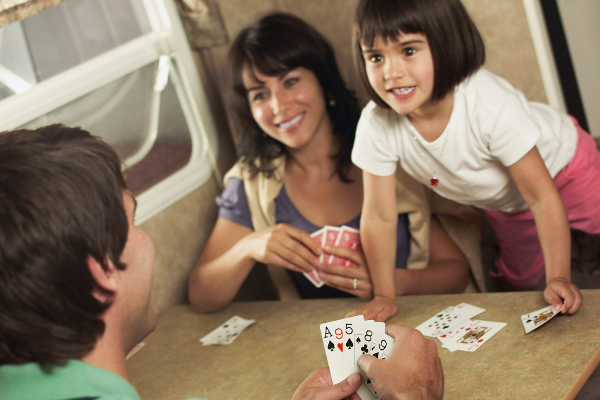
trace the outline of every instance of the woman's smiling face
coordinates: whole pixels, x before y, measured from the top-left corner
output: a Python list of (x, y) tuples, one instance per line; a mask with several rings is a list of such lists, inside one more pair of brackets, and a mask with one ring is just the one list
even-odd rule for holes
[(330, 134), (331, 125), (327, 111), (323, 91), (315, 75), (311, 70), (301, 67), (289, 71), (279, 76), (268, 76), (263, 74), (255, 68), (251, 69), (248, 65), (243, 71), (242, 77), (248, 100), (253, 117), (259, 126), (266, 134), (280, 142), (290, 149), (300, 149), (312, 141), (314, 137), (323, 132)]

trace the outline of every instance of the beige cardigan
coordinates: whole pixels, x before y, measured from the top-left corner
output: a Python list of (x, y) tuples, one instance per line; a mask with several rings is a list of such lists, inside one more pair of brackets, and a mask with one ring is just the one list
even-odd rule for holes
[[(459, 204), (441, 197), (406, 174), (399, 165), (396, 174), (396, 189), (398, 213), (408, 214), (410, 238), (410, 252), (407, 264), (408, 269), (422, 269), (428, 265), (429, 251), (429, 235), (431, 214), (435, 213), (438, 219), (451, 239), (463, 253), (467, 259), (471, 270), (471, 279), (465, 292), (485, 291), (485, 286), (481, 259), (479, 218), (477, 213), (469, 206)], [(254, 230), (259, 231), (275, 224), (275, 199), (281, 191), (285, 175), (285, 156), (272, 161), (276, 168), (271, 179), (259, 173), (252, 179), (246, 166), (239, 162), (224, 176), (224, 185), (232, 177), (243, 180)], [(289, 276), (282, 267), (269, 266), (269, 271), (282, 299), (298, 298), (298, 294)]]

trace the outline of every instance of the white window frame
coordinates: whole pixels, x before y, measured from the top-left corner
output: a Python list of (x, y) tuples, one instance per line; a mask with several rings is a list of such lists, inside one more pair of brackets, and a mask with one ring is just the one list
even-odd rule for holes
[(142, 0), (151, 26), (152, 31), (45, 80), (37, 84), (29, 90), (3, 99), (0, 103), (0, 131), (14, 129), (48, 113), (145, 66), (159, 61), (165, 54), (171, 58), (169, 78), (176, 90), (191, 136), (192, 148), (190, 160), (186, 166), (137, 196), (138, 205), (135, 222), (141, 224), (204, 184), (214, 172), (220, 183), (220, 177), (216, 167), (217, 141), (216, 128), (186, 35), (173, 0)]

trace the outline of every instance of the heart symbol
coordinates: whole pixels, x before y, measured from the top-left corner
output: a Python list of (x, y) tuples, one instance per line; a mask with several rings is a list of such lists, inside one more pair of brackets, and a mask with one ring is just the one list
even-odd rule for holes
[(446, 337), (445, 333), (444, 335), (442, 335), (439, 337), (445, 338)]
[(480, 339), (479, 338), (478, 343), (483, 341), (483, 339)]
[(342, 343), (338, 343), (337, 346), (340, 350), (341, 351), (343, 352), (343, 345)]

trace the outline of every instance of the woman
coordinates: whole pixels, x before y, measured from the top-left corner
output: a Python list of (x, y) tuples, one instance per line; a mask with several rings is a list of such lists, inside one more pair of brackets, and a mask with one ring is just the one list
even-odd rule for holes
[[(340, 256), (357, 264), (357, 268), (319, 263), (319, 257), (324, 251), (309, 235), (325, 225), (359, 227), (362, 198), (362, 171), (351, 163), (350, 156), (359, 114), (356, 97), (346, 87), (340, 75), (332, 49), (320, 33), (300, 19), (289, 14), (275, 13), (262, 18), (255, 25), (240, 32), (229, 52), (233, 89), (232, 104), (240, 136), (239, 145), (240, 161), (225, 177), (226, 189), (217, 200), (221, 210), (216, 225), (191, 275), (189, 285), (190, 301), (198, 313), (212, 311), (225, 307), (233, 298), (256, 262), (279, 266), (278, 272), (287, 270), (303, 298), (339, 297), (349, 294), (371, 299), (373, 292), (363, 252), (345, 248), (326, 248), (327, 253)], [(395, 274), (397, 294), (461, 292), (468, 281), (468, 266), (462, 253), (448, 237), (436, 219), (431, 220), (430, 241), (435, 244), (429, 252), (429, 267), (417, 270), (406, 269), (410, 237), (407, 214), (399, 214)], [(317, 289), (301, 273), (314, 271), (326, 282), (326, 286)]]

